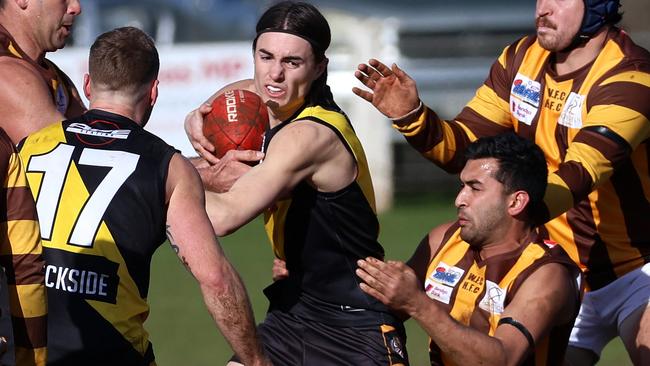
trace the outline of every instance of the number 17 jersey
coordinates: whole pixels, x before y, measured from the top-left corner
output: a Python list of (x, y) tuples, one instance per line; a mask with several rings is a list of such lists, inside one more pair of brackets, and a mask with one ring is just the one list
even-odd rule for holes
[(149, 310), (146, 300), (149, 285), (150, 261), (154, 252), (165, 240), (165, 183), (170, 159), (176, 150), (128, 118), (104, 111), (92, 110), (78, 118), (51, 125), (25, 139), (19, 147), (27, 172), (29, 183), (36, 201), (46, 262), (45, 274), (49, 308), (48, 331), (48, 365), (149, 365), (154, 359), (151, 345), (143, 325)]

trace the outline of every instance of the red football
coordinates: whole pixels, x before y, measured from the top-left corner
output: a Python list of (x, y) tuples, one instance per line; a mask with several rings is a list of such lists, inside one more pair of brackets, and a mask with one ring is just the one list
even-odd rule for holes
[(269, 120), (267, 108), (260, 97), (255, 93), (245, 90), (228, 90), (216, 98), (212, 104), (212, 111), (204, 117), (203, 131), (204, 135), (215, 147), (215, 155), (220, 158), (228, 151), (233, 149), (246, 150), (261, 150), (265, 132), (269, 125)]

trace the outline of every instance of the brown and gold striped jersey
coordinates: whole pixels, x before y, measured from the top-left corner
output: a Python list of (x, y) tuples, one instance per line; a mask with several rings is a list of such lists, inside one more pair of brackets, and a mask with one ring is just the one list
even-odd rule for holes
[[(576, 278), (580, 271), (560, 245), (545, 244), (539, 237), (534, 236), (531, 241), (513, 251), (482, 260), (478, 251), (460, 238), (460, 226), (455, 222), (447, 231), (437, 252), (433, 254), (424, 282), (424, 290), (429, 297), (434, 300), (458, 322), (490, 336), (494, 335), (502, 314), (528, 276), (541, 266), (551, 263), (559, 263), (565, 265)], [(522, 365), (557, 365), (562, 363), (573, 321), (553, 327), (545, 339), (537, 342), (534, 352)], [(430, 357), (432, 365), (453, 365), (435, 343), (430, 342)], [(577, 313), (579, 298), (577, 282), (575, 288), (575, 308)]]
[(535, 36), (523, 38), (506, 48), (492, 67), (488, 78), (462, 112), (453, 121), (442, 121), (428, 108), (411, 124), (396, 127), (416, 149), (447, 171), (459, 172), (463, 164), (463, 152), (466, 145), (477, 138), (514, 130), (520, 135), (535, 141), (545, 153), (550, 173), (545, 201), (551, 218), (546, 227), (551, 239), (559, 242), (584, 271), (588, 287), (598, 289), (650, 260), (650, 178), (650, 52), (636, 45), (622, 30), (612, 28), (602, 50), (594, 61), (567, 75), (557, 75), (553, 66), (553, 54), (540, 46)]
[(4, 206), (0, 213), (0, 228), (0, 263), (5, 270), (7, 279), (10, 309), (12, 321), (16, 361), (16, 365), (45, 365), (46, 357), (46, 322), (47, 316), (46, 293), (44, 282), (44, 264), (41, 241), (35, 205), (20, 158), (14, 146), (4, 130), (0, 128), (0, 172), (2, 176), (4, 196), (0, 202)]

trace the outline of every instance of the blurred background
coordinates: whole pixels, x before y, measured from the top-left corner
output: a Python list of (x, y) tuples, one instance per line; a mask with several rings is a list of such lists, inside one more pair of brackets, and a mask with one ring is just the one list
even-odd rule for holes
[[(351, 92), (351, 87), (360, 85), (352, 75), (357, 65), (374, 56), (388, 64), (396, 62), (416, 80), (423, 101), (446, 119), (455, 116), (484, 80), (492, 63), (504, 47), (534, 30), (534, 0), (400, 0), (324, 0), (310, 2), (318, 6), (330, 23), (333, 39), (329, 51), (329, 83), (340, 106), (347, 112), (367, 152), (381, 213), (382, 239), (389, 258), (406, 260), (423, 235), (437, 224), (454, 218), (453, 200), (458, 178), (448, 175), (416, 154), (390, 126), (390, 122)], [(252, 76), (251, 42), (257, 18), (273, 1), (250, 0), (81, 0), (83, 14), (77, 18), (69, 46), (49, 56), (80, 86), (87, 64), (88, 48), (98, 34), (116, 27), (130, 25), (143, 29), (156, 40), (161, 56), (160, 97), (147, 128), (190, 156), (195, 155), (183, 131), (184, 116), (226, 83)], [(224, 364), (230, 355), (229, 348), (218, 334), (202, 305), (198, 289), (168, 248), (162, 248), (154, 259), (150, 297), (152, 312), (147, 324), (152, 334), (158, 365), (189, 365)], [(267, 303), (260, 290), (271, 282), (272, 256), (260, 223), (256, 220), (238, 233), (223, 239), (224, 248), (246, 282), (258, 321), (263, 318)], [(638, 44), (650, 49), (650, 0), (622, 0), (624, 16), (622, 25)], [(427, 365), (426, 336), (409, 320), (409, 349), (412, 365)], [(618, 341), (605, 351), (600, 365), (629, 365), (629, 359)]]

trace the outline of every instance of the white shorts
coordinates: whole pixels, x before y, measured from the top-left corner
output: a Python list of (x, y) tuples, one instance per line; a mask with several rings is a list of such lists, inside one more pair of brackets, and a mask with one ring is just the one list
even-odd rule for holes
[(570, 336), (568, 345), (590, 350), (599, 356), (605, 345), (619, 334), (619, 330), (622, 323), (633, 311), (642, 306), (647, 306), (650, 301), (650, 262), (642, 267), (626, 274), (603, 288), (588, 292), (584, 295), (581, 307)]

